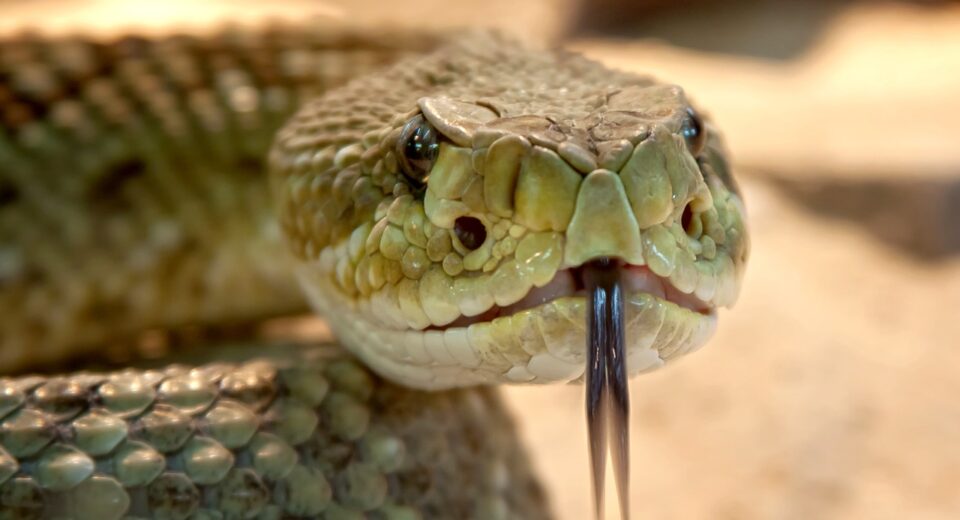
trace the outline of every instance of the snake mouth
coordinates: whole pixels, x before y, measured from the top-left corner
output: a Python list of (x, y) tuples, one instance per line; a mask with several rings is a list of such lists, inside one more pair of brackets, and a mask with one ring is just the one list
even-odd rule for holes
[[(334, 283), (324, 272), (305, 268), (299, 271), (302, 284), (314, 305), (328, 317), (328, 323), (338, 336), (359, 346), (357, 354), (382, 375), (416, 388), (436, 389), (492, 382), (530, 383), (567, 382), (583, 379), (587, 365), (585, 342), (588, 334), (587, 315), (592, 300), (590, 265), (556, 270), (546, 284), (511, 297), (511, 301), (491, 302), (481, 311), (460, 315), (444, 323), (417, 325), (401, 307), (406, 297), (399, 290), (377, 292), (377, 298), (357, 300), (349, 299), (336, 290)], [(611, 258), (604, 279), (615, 280), (624, 307), (623, 324), (627, 374), (632, 375), (652, 370), (703, 346), (715, 330), (717, 314), (713, 302), (705, 303), (681, 292), (645, 267), (627, 264), (621, 259)], [(478, 287), (473, 290), (484, 291), (490, 287)]]
[[(477, 323), (490, 322), (497, 318), (507, 316), (538, 307), (552, 301), (567, 297), (588, 298), (588, 293), (584, 277), (585, 270), (584, 265), (558, 270), (549, 283), (539, 287), (533, 287), (524, 297), (512, 304), (505, 306), (494, 305), (482, 313), (472, 316), (463, 316), (446, 325), (429, 327), (424, 330), (444, 330), (470, 326)], [(715, 307), (692, 294), (685, 293), (676, 288), (668, 279), (657, 275), (647, 267), (625, 263), (620, 265), (619, 272), (624, 292), (631, 295), (640, 294), (647, 294), (664, 301), (672, 303), (679, 307), (698, 314), (709, 316), (715, 313)]]

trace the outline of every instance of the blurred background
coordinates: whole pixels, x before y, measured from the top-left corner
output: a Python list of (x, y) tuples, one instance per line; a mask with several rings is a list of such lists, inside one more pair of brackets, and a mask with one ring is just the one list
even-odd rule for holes
[[(109, 31), (253, 20), (267, 16), (303, 20), (308, 14), (369, 23), (436, 27), (495, 26), (533, 42), (562, 44), (617, 67), (646, 73), (683, 86), (725, 132), (750, 213), (753, 254), (739, 305), (721, 314), (718, 336), (707, 348), (677, 364), (632, 381), (632, 511), (637, 519), (960, 519), (960, 153), (960, 3), (801, 0), (478, 0), (455, 2), (439, 0), (314, 0), (171, 2), (157, 3), (48, 0), (0, 1), (0, 34), (40, 25), (47, 31)], [(560, 519), (588, 519), (591, 509), (581, 386), (505, 389)]]

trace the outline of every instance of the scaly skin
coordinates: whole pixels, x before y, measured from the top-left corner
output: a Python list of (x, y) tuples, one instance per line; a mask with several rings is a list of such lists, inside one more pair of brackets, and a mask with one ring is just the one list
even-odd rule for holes
[[(680, 88), (608, 69), (568, 53), (519, 51), (514, 43), (487, 35), (472, 35), (442, 49), (356, 81), (305, 106), (281, 132), (271, 155), (274, 189), (280, 200), (281, 225), (301, 263), (301, 281), (316, 307), (327, 316), (339, 339), (379, 373), (413, 387), (438, 388), (493, 382), (565, 382), (583, 377), (585, 361), (585, 301), (570, 273), (591, 259), (614, 256), (669, 286), (667, 299), (627, 286), (626, 315), (627, 358), (630, 374), (648, 370), (704, 344), (715, 327), (714, 308), (735, 303), (748, 250), (742, 205), (723, 158), (719, 136), (708, 126), (704, 151), (691, 150), (679, 134), (688, 120), (689, 104)], [(438, 155), (423, 186), (402, 174), (397, 148), (404, 126), (420, 114), (440, 136)], [(461, 243), (454, 223), (465, 216), (480, 221), (487, 238), (473, 250)], [(699, 312), (678, 305), (677, 293), (693, 293)], [(531, 288), (549, 286), (544, 303)], [(521, 309), (508, 307), (533, 294)]]
[(422, 35), (338, 31), (324, 27), (307, 29), (277, 26), (253, 30), (230, 29), (212, 36), (174, 36), (154, 40), (134, 36), (108, 41), (27, 36), (0, 42), (0, 266), (0, 372), (22, 370), (104, 349), (105, 344), (128, 349), (143, 330), (244, 322), (307, 310), (280, 240), (262, 166), (276, 131), (301, 103), (352, 77), (431, 44)]
[[(28, 36), (0, 42), (0, 352), (0, 371), (15, 372), (109, 348), (112, 353), (153, 342), (165, 329), (243, 322), (305, 309), (273, 221), (265, 176), (258, 171), (276, 130), (301, 101), (368, 69), (432, 42), (419, 34), (367, 33), (278, 27), (252, 31), (229, 30), (214, 37), (127, 38), (114, 42)], [(396, 387), (361, 368), (336, 346), (285, 348), (252, 338), (244, 351), (192, 347), (208, 359), (240, 360), (189, 368), (196, 361), (152, 370), (129, 368), (115, 372), (0, 378), (0, 519), (235, 518), (423, 519), (428, 518), (548, 518), (549, 511), (504, 406), (489, 388), (427, 394)]]
[[(628, 364), (631, 372), (647, 370), (703, 344), (715, 325), (714, 307), (734, 303), (748, 252), (742, 205), (723, 158), (719, 138), (708, 124), (707, 149), (695, 155), (682, 136), (689, 106), (682, 91), (560, 52), (530, 51), (498, 37), (462, 34), (458, 42), (349, 83), (306, 105), (278, 135), (274, 132), (300, 101), (338, 84), (367, 66), (397, 59), (397, 48), (419, 50), (432, 44), (412, 35), (335, 35), (285, 29), (208, 38), (132, 39), (106, 47), (89, 41), (24, 38), (0, 44), (0, 106), (4, 124), (0, 150), (0, 365), (9, 372), (116, 344), (131, 346), (144, 330), (242, 322), (303, 310), (293, 270), (313, 304), (326, 314), (341, 343), (379, 374), (410, 387), (437, 388), (506, 381), (539, 383), (575, 380), (583, 375), (585, 303), (572, 273), (588, 259), (615, 256), (668, 289), (662, 298), (646, 287), (627, 293)], [(257, 364), (278, 392), (261, 407), (223, 397), (225, 382), (250, 372), (208, 368), (186, 373), (174, 367), (170, 384), (153, 372), (127, 372), (128, 398), (149, 397), (137, 411), (112, 409), (105, 391), (112, 376), (21, 377), (0, 383), (0, 514), (8, 517), (153, 515), (159, 518), (262, 512), (265, 518), (299, 516), (399, 518), (420, 517), (534, 518), (546, 511), (501, 409), (482, 389), (427, 396), (400, 390), (367, 374), (377, 405), (350, 396), (351, 384), (320, 392), (331, 367), (307, 363), (288, 351), (279, 360)], [(423, 186), (401, 174), (397, 146), (405, 125), (420, 114), (440, 137), (439, 153)], [(404, 461), (432, 475), (381, 467), (380, 453), (337, 425), (369, 412), (372, 431), (407, 445)], [(293, 470), (259, 468), (254, 455), (266, 434), (299, 454)], [(403, 437), (404, 428), (449, 423), (461, 442), (489, 429), (461, 452), (445, 437)], [(487, 238), (471, 251), (454, 228), (462, 216), (480, 221)], [(275, 220), (259, 164), (276, 134), (269, 165), (279, 218)], [(258, 430), (245, 440), (219, 438), (210, 414), (225, 402), (226, 436)], [(550, 298), (511, 308), (535, 287), (550, 288)], [(476, 466), (477, 486), (443, 468)], [(679, 293), (694, 293), (696, 311), (679, 304)], [(284, 370), (313, 370), (311, 377), (287, 379)], [(138, 471), (124, 473), (131, 448)], [(391, 405), (405, 410), (395, 423)], [(281, 234), (296, 259), (285, 256)]]
[(212, 358), (270, 354), (270, 359), (242, 362), (216, 362), (191, 369), (177, 364), (147, 371), (128, 369), (102, 374), (80, 372), (61, 377), (0, 379), (0, 519), (71, 518), (79, 520), (131, 518), (317, 518), (402, 520), (436, 518), (549, 518), (542, 492), (529, 471), (525, 454), (517, 443), (512, 423), (493, 391), (480, 389), (428, 394), (398, 387), (375, 377), (335, 346), (255, 345), (245, 353), (226, 347), (205, 353)]

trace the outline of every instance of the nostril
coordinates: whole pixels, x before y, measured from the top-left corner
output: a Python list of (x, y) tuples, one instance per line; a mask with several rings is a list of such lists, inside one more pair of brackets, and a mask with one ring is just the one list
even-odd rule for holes
[(487, 233), (484, 224), (478, 219), (474, 217), (460, 217), (455, 220), (454, 227), (454, 231), (458, 239), (465, 248), (472, 251), (478, 248), (485, 242)]
[(689, 203), (684, 208), (681, 217), (681, 225), (688, 236), (695, 237), (699, 235), (701, 226), (699, 220), (695, 219), (693, 211)]

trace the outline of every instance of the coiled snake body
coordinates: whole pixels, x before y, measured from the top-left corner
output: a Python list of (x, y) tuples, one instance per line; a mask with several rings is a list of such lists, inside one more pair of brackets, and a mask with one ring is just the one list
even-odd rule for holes
[(0, 367), (11, 374), (106, 348), (113, 352), (188, 327), (248, 322), (305, 310), (301, 289), (328, 320), (338, 339), (363, 365), (331, 346), (253, 345), (192, 353), (216, 361), (203, 365), (0, 378), (0, 518), (288, 518), (537, 518), (549, 515), (504, 411), (491, 390), (412, 391), (504, 382), (540, 383), (573, 381), (584, 377), (588, 298), (584, 266), (598, 259), (615, 259), (623, 290), (626, 367), (631, 374), (652, 369), (703, 344), (714, 328), (716, 307), (734, 303), (748, 247), (740, 199), (724, 161), (718, 134), (694, 113), (680, 88), (609, 69), (567, 52), (530, 50), (501, 37), (474, 33), (443, 44), (413, 34), (365, 33), (284, 27), (226, 31), (212, 36), (130, 37), (114, 41), (26, 36), (0, 42)]

